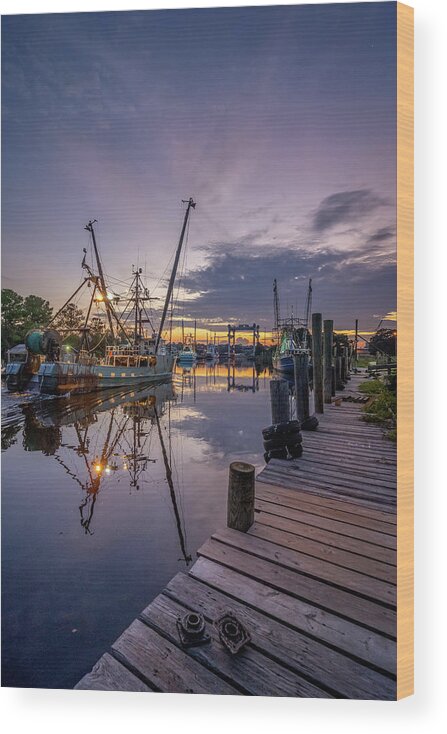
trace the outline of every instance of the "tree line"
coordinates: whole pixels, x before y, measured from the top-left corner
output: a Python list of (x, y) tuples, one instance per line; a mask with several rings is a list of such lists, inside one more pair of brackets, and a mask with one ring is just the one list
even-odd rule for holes
[[(22, 296), (10, 289), (4, 288), (1, 292), (2, 309), (1, 322), (2, 327), (1, 344), (1, 355), (3, 360), (6, 356), (7, 351), (17, 344), (24, 343), (26, 335), (30, 330), (38, 328), (46, 328), (53, 316), (53, 308), (48, 301), (35, 295)], [(70, 302), (50, 327), (62, 330), (64, 345), (77, 350), (81, 343), (80, 330), (84, 323), (85, 317), (84, 311), (75, 304)], [(105, 353), (105, 343), (107, 339), (107, 333), (104, 328), (104, 323), (101, 318), (93, 316), (89, 322), (89, 348), (99, 354)]]

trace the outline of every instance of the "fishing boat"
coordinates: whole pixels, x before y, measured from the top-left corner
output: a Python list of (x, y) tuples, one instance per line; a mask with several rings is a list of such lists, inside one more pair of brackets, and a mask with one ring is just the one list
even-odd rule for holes
[(178, 362), (183, 365), (191, 365), (196, 362), (197, 358), (196, 352), (193, 349), (191, 345), (186, 344), (183, 348), (178, 354)]
[[(110, 388), (171, 379), (176, 357), (164, 345), (162, 335), (171, 298), (190, 212), (197, 205), (191, 198), (183, 202), (187, 205), (169, 282), (158, 332), (147, 336), (143, 329), (147, 293), (141, 281), (141, 268), (133, 272), (134, 277), (126, 307), (131, 303), (134, 317), (134, 324), (131, 334), (127, 323), (129, 314), (119, 314), (113, 295), (108, 289), (96, 241), (94, 226), (96, 220), (90, 221), (85, 228), (90, 234), (97, 272), (86, 263), (86, 249), (81, 267), (87, 272), (83, 281), (52, 319), (46, 329), (37, 329), (28, 333), (25, 340), (25, 353), (20, 362), (13, 356), (6, 369), (6, 384), (9, 390), (24, 389), (32, 380), (41, 393), (55, 395), (85, 393)], [(62, 333), (52, 327), (58, 318), (85, 286), (91, 288), (91, 298), (81, 331), (80, 349), (67, 352), (62, 349)], [(90, 343), (89, 335), (90, 329), (89, 320), (94, 303), (102, 303), (105, 308), (111, 341), (106, 347), (105, 356), (98, 359)]]
[(274, 315), (275, 321), (274, 332), (276, 336), (277, 345), (273, 357), (273, 368), (284, 375), (293, 377), (294, 373), (294, 356), (303, 352), (303, 351), (310, 352), (309, 348), (310, 344), (308, 325), (311, 310), (312, 288), (312, 283), (311, 278), (309, 281), (306, 305), (306, 315), (305, 319), (300, 319), (293, 316), (287, 319), (281, 319), (280, 314), (279, 295), (277, 281), (275, 278), (273, 285), (274, 305)]
[(205, 356), (205, 360), (208, 361), (213, 361), (217, 359), (218, 357), (218, 353), (215, 344), (211, 343), (208, 343), (206, 349)]

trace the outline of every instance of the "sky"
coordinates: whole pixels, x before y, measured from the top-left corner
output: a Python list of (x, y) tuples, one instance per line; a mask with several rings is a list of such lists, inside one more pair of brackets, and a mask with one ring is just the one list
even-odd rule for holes
[(2, 20), (2, 287), (39, 295), (60, 307), (81, 280), (82, 249), (90, 243), (84, 225), (97, 218), (96, 231), (106, 273), (115, 289), (130, 278), (133, 263), (143, 268), (151, 295), (161, 300), (184, 214), (182, 199), (195, 198), (197, 206), (191, 217), (178, 294), (177, 319), (194, 320), (213, 331), (228, 323), (257, 323), (266, 330), (273, 324), (272, 280), (278, 280), (282, 316), (303, 315), (308, 278), (313, 280), (313, 309), (334, 320), (336, 329), (351, 329), (357, 317), (363, 331), (374, 329), (382, 317), (396, 312), (396, 2), (5, 16)]

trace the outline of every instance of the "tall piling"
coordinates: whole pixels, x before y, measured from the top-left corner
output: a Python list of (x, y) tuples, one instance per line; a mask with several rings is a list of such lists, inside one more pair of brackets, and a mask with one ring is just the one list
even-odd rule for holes
[(294, 355), (293, 359), (294, 363), (295, 396), (297, 416), (297, 419), (302, 423), (309, 418), (309, 361), (308, 354), (303, 352), (303, 353)]
[(271, 403), (272, 423), (274, 424), (287, 422), (290, 418), (289, 393), (289, 386), (287, 380), (279, 378), (270, 380), (270, 393)]
[(324, 403), (331, 404), (332, 396), (332, 381), (333, 383), (332, 366), (333, 340), (333, 320), (324, 320), (324, 336), (323, 359), (324, 385)]
[(312, 350), (313, 372), (313, 376), (315, 403), (315, 413), (324, 413), (323, 386), (323, 371), (322, 348), (322, 313), (314, 313), (312, 316)]

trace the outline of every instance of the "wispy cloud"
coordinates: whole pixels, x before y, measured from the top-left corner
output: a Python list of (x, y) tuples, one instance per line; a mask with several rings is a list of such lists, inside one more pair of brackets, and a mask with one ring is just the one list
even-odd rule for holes
[(315, 213), (313, 219), (313, 228), (319, 232), (323, 232), (339, 224), (355, 223), (360, 219), (370, 214), (379, 208), (387, 204), (387, 201), (373, 192), (369, 189), (362, 189), (358, 190), (337, 192), (323, 199)]

